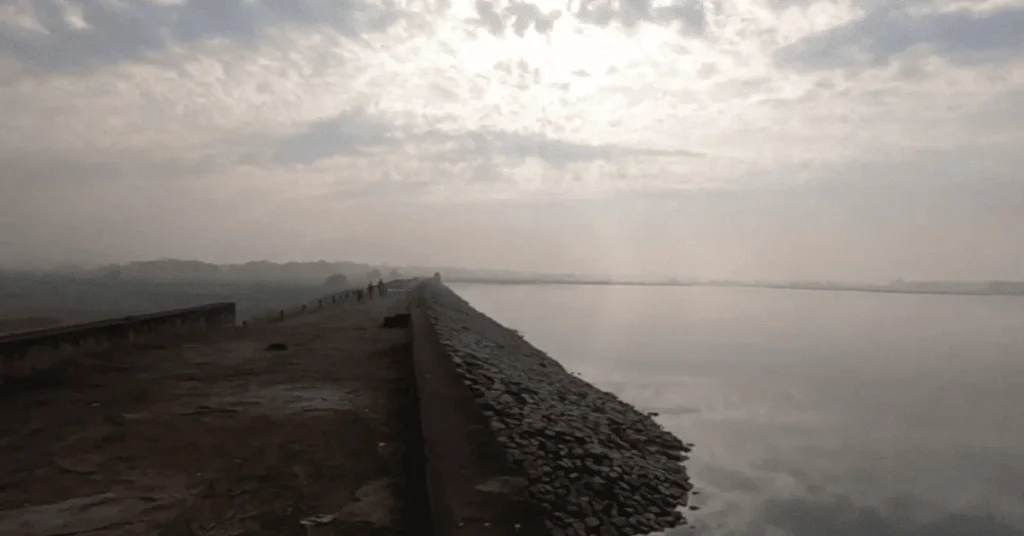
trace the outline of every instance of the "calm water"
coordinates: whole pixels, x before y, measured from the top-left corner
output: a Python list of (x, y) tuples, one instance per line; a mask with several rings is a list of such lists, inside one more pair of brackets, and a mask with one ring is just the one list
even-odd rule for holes
[(594, 383), (647, 410), (661, 412), (659, 420), (685, 440), (698, 444), (688, 466), (701, 495), (695, 496), (697, 533), (714, 535), (947, 536), (1024, 535), (1024, 298), (931, 296), (748, 289), (452, 285), (455, 290), (486, 314), (524, 333), (527, 339)]

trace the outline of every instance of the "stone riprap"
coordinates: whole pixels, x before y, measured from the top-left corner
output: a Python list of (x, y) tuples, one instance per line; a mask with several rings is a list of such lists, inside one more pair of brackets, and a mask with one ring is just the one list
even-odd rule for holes
[(567, 372), (559, 363), (525, 341), (520, 335), (487, 317), (442, 284), (428, 280), (417, 287), (417, 307), (422, 307), (437, 333), (438, 339), (469, 388), (511, 463), (527, 478), (530, 498), (546, 513), (548, 527), (553, 536), (603, 536), (645, 534), (686, 524), (680, 509), (685, 506), (692, 486), (682, 464), (690, 447), (639, 410)]

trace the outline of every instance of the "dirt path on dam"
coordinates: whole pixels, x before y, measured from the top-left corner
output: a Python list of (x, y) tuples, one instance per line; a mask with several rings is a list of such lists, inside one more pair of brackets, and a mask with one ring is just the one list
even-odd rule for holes
[(0, 535), (57, 536), (86, 533), (90, 536), (161, 535), (165, 536), (300, 535), (308, 532), (302, 521), (318, 515), (340, 534), (402, 534), (417, 508), (411, 501), (416, 483), (403, 479), (413, 450), (415, 410), (410, 409), (413, 387), (407, 330), (378, 328), (382, 315), (397, 304), (392, 297), (363, 304), (339, 304), (280, 323), (212, 332), (184, 341), (117, 349), (80, 360), (51, 377), (0, 393)]

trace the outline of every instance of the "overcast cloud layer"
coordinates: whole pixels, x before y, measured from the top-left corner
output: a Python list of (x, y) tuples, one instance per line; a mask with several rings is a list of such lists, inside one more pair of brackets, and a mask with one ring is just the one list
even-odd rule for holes
[(173, 256), (221, 261), (342, 259), (531, 269), (717, 276), (854, 278), (933, 277), (1024, 278), (1024, 19), (1024, 1), (618, 0), (465, 1), (280, 0), (0, 0), (0, 261), (5, 263), (121, 260)]

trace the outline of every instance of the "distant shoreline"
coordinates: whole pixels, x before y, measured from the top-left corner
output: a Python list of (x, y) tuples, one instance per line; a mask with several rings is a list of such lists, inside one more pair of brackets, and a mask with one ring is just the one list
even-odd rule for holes
[(931, 295), (970, 296), (999, 296), (1024, 297), (1024, 289), (1020, 292), (1001, 292), (980, 289), (976, 290), (956, 289), (910, 289), (849, 285), (814, 285), (725, 282), (652, 282), (630, 281), (570, 280), (513, 280), (454, 278), (445, 278), (445, 283), (508, 285), (573, 285), (596, 286), (636, 286), (659, 287), (713, 287), (736, 288), (754, 288), (780, 290), (820, 291)]
[[(1024, 281), (902, 281), (889, 284), (865, 284), (830, 282), (774, 282), (653, 280), (605, 279), (544, 274), (525, 276), (463, 275), (440, 272), (442, 280), (449, 283), (504, 285), (547, 285), (693, 287), (752, 288), (790, 290), (961, 296), (1024, 296)], [(0, 269), (0, 291), (10, 283), (65, 283), (95, 285), (111, 289), (135, 285), (172, 288), (180, 285), (201, 284), (206, 292), (234, 294), (239, 291), (258, 291), (268, 286), (313, 289), (323, 288), (324, 284), (315, 278), (273, 277), (232, 278), (223, 276), (214, 277), (183, 274), (176, 277), (148, 277), (135, 274), (113, 279), (76, 273), (65, 274), (40, 272), (4, 272)], [(410, 277), (427, 277), (412, 273)]]

